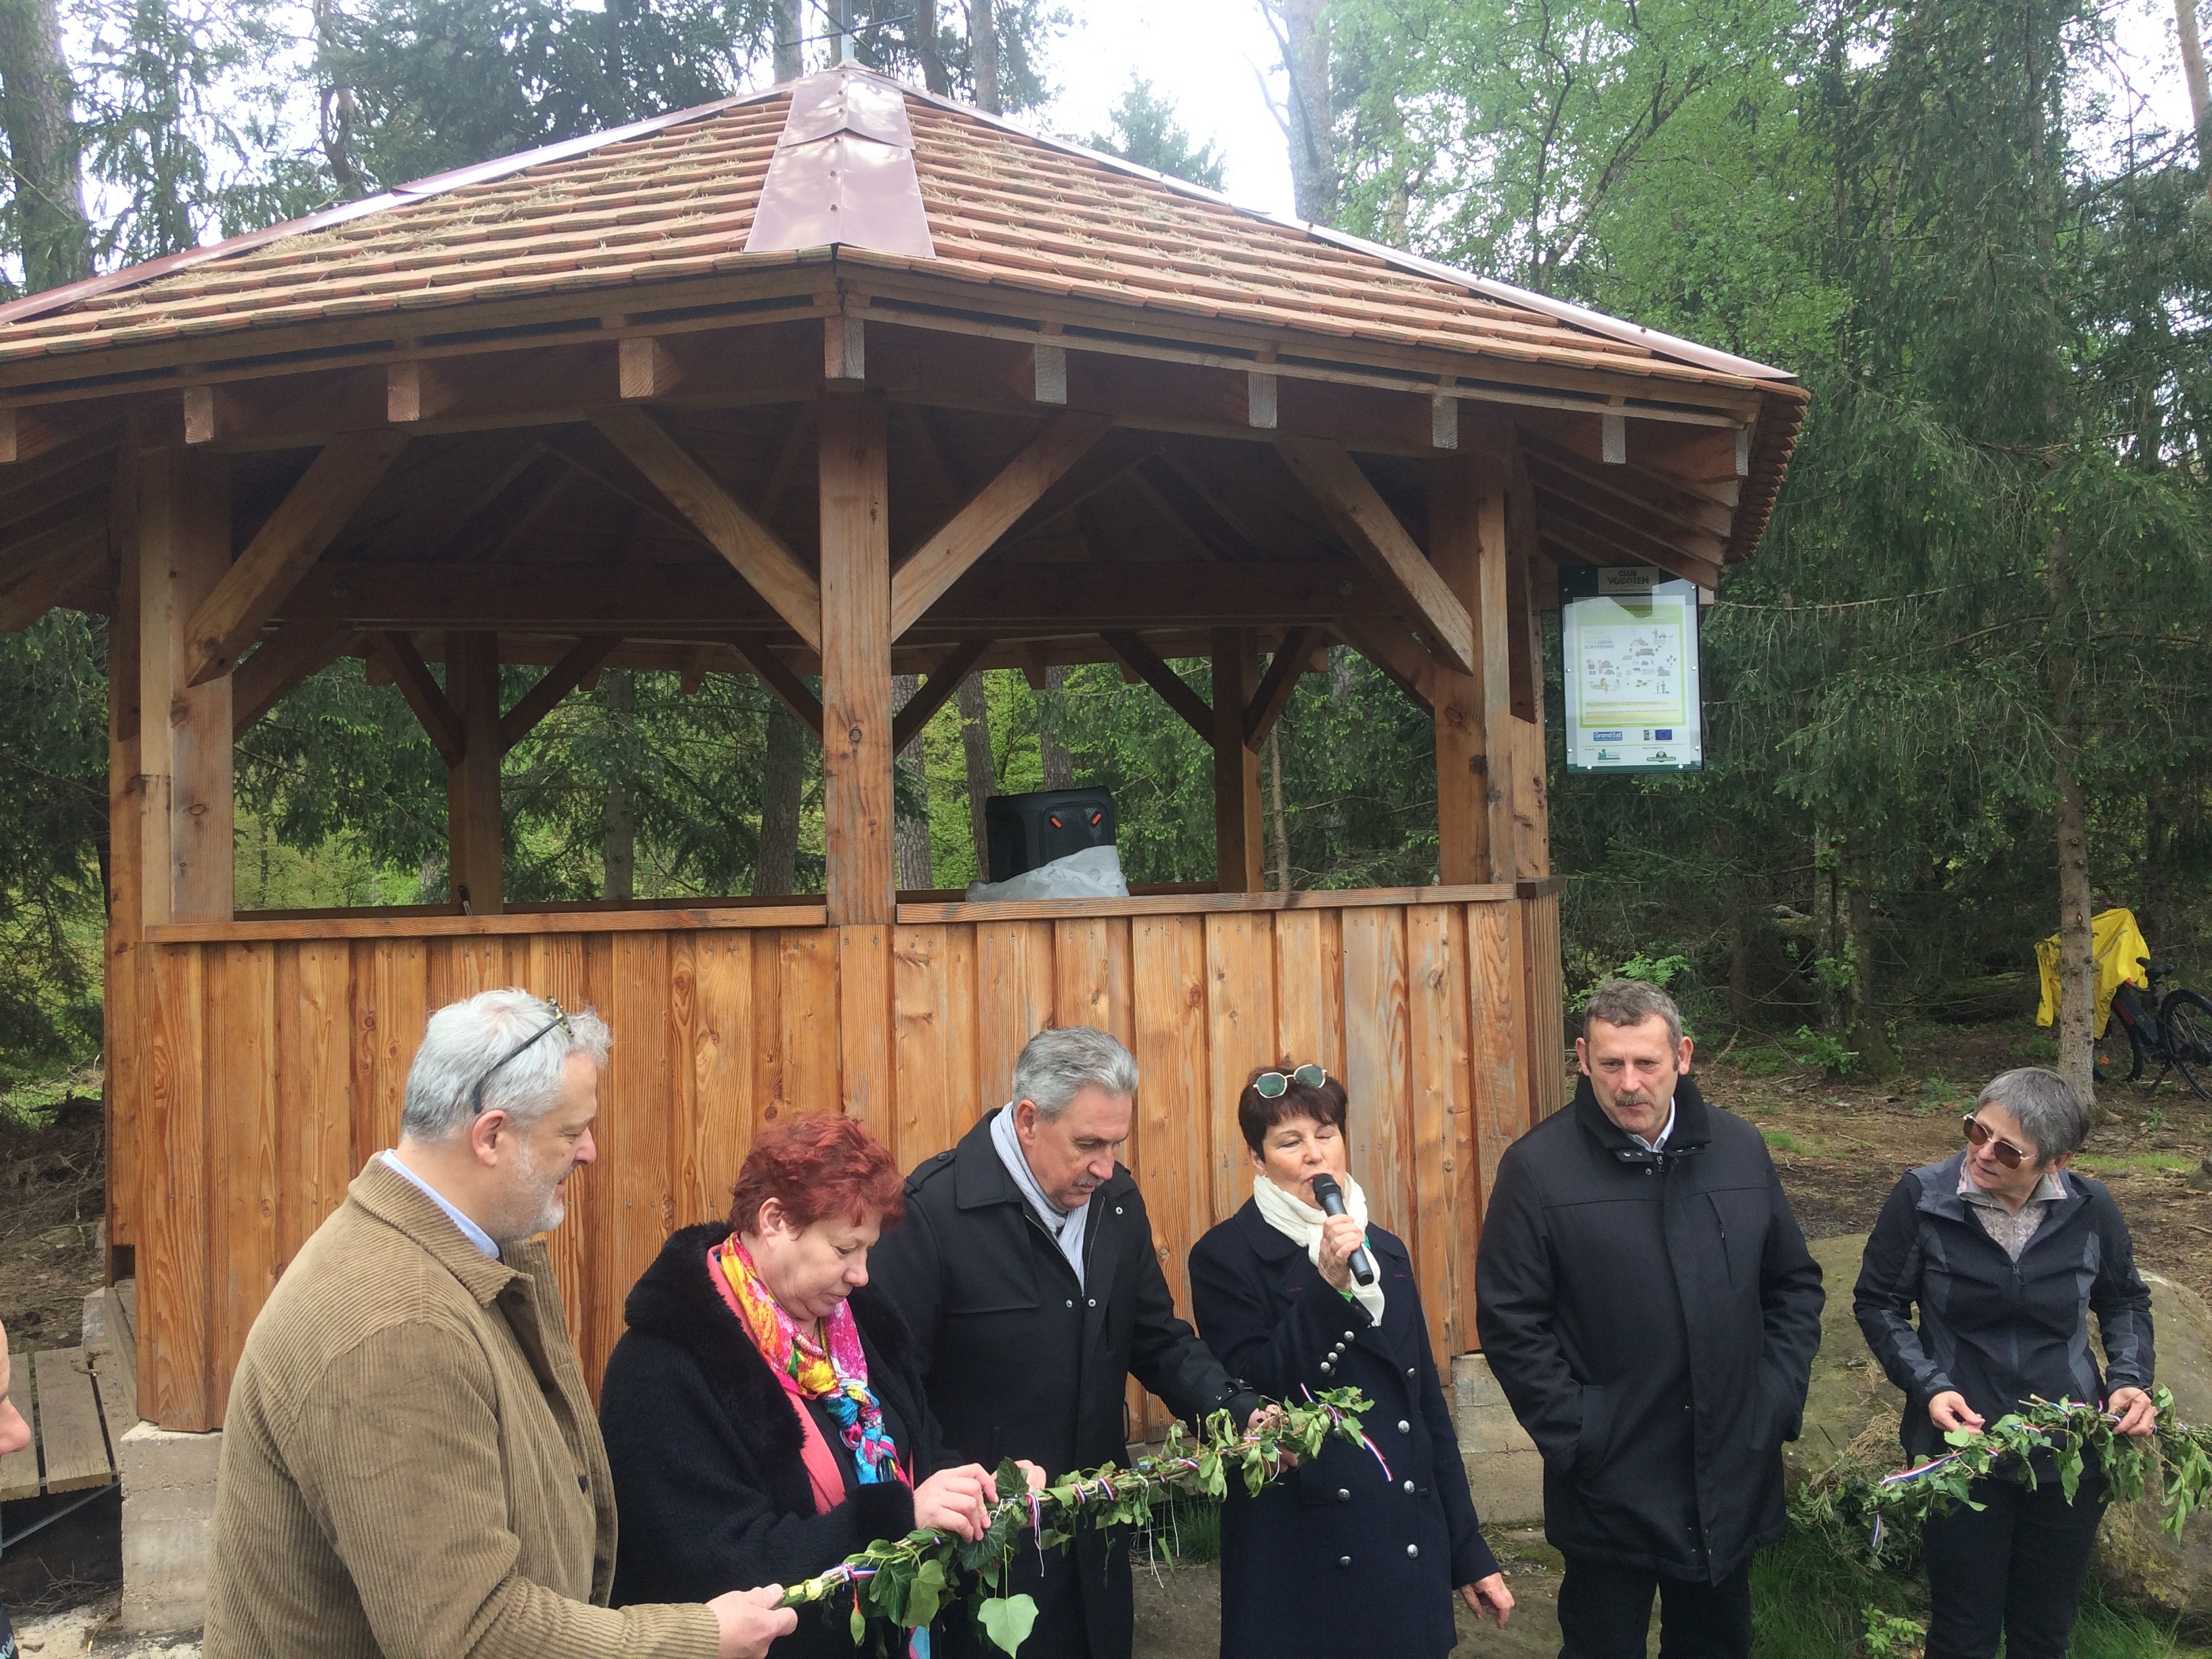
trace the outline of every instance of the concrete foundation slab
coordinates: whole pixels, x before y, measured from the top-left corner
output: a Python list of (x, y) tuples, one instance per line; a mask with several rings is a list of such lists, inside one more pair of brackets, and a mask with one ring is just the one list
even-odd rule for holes
[(1543, 1518), (1541, 1455), (1515, 1417), (1483, 1354), (1472, 1352), (1453, 1358), (1452, 1381), (1455, 1425), (1477, 1510), (1485, 1525), (1540, 1525)]
[(139, 1635), (191, 1632), (204, 1626), (207, 1595), (209, 1531), (214, 1507), (222, 1433), (171, 1432), (143, 1420), (125, 1434), (115, 1449), (123, 1492), (121, 1532), (124, 1592), (120, 1622), (125, 1630)]

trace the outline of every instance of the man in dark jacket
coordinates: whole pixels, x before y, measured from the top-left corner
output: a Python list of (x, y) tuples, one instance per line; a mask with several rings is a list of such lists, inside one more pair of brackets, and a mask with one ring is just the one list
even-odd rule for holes
[(1504, 1154), (1487, 1211), (1478, 1264), (1478, 1333), (1494, 1375), (1544, 1457), (1547, 1535), (1566, 1559), (1559, 1605), (1565, 1659), (1641, 1659), (1655, 1594), (1662, 1600), (1662, 1652), (1739, 1659), (1751, 1652), (1750, 1567), (1753, 1553), (1785, 1528), (1781, 1444), (1796, 1437), (1820, 1328), (1821, 1280), (1757, 1129), (1705, 1102), (1688, 1074), (1692, 1052), (1673, 1001), (1654, 986), (1615, 979), (1593, 995), (1576, 1048), (1583, 1079), (1572, 1106), (1535, 1127)]
[[(1141, 1196), (1114, 1152), (1130, 1133), (1138, 1073), (1133, 1056), (1109, 1034), (1079, 1026), (1042, 1031), (1025, 1045), (1012, 1074), (1016, 1098), (908, 1176), (905, 1218), (871, 1253), (871, 1277), (909, 1325), (931, 1404), (950, 1448), (990, 1468), (1006, 1456), (1034, 1460), (1054, 1476), (1126, 1457), (1125, 1389), (1132, 1374), (1181, 1416), (1197, 1420), (1220, 1408), (1247, 1422), (1258, 1398), (1231, 1377), (1174, 1310)], [(1132, 1588), (1126, 1543), (1085, 1526), (1067, 1552), (1017, 1551), (1006, 1591), (1034, 1596), (1039, 1616), (1024, 1650), (1065, 1659), (1127, 1659), (1133, 1644)], [(956, 1626), (954, 1650), (984, 1652), (970, 1631)]]

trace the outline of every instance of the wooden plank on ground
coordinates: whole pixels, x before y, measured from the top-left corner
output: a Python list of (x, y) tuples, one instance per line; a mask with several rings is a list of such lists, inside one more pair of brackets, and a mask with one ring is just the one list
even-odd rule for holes
[(116, 1286), (104, 1292), (107, 1328), (104, 1340), (93, 1357), (93, 1368), (111, 1450), (118, 1446), (121, 1437), (140, 1421), (137, 1406), (137, 1370), (134, 1334)]
[[(0, 1501), (11, 1501), (39, 1495), (41, 1489), (36, 1435), (30, 1443), (19, 1450), (0, 1457)], [(11, 1367), (7, 1396), (27, 1424), (34, 1424), (33, 1374), (34, 1360), (31, 1353), (16, 1348), (10, 1352)]]
[(52, 1494), (109, 1485), (115, 1478), (101, 1423), (99, 1402), (83, 1349), (41, 1349), (35, 1357), (36, 1389), (40, 1413), (38, 1437), (44, 1466), (46, 1491)]

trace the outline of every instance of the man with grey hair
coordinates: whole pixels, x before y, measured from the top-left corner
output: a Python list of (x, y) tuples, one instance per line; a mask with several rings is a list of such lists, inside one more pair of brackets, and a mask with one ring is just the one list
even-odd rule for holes
[(1662, 1601), (1662, 1652), (1748, 1659), (1752, 1634), (1749, 1574), (1753, 1553), (1785, 1529), (1781, 1445), (1797, 1436), (1824, 1305), (1820, 1279), (1758, 1129), (1705, 1102), (1690, 1073), (1692, 1046), (1674, 1002), (1656, 985), (1614, 978), (1593, 992), (1576, 1050), (1581, 1078), (1572, 1106), (1533, 1127), (1504, 1154), (1485, 1218), (1477, 1268), (1477, 1326), (1485, 1354), (1510, 1405), (1543, 1455), (1547, 1534), (1566, 1564), (1558, 1602), (1565, 1659), (1643, 1659), (1654, 1596)]
[(596, 1157), (591, 1130), (611, 1037), (603, 1021), (514, 989), (484, 993), (434, 1013), (410, 1072), (398, 1146), (375, 1156), (288, 1268), (251, 1330), (229, 1395), (212, 1529), (205, 1651), (210, 1659), (757, 1659), (796, 1621), (775, 1587), (725, 1594), (709, 1604), (609, 1607), (617, 1528), (609, 1468), (541, 1235), (562, 1220), (568, 1180)]
[[(1138, 1067), (1126, 1047), (1103, 1030), (1073, 1027), (1042, 1030), (1026, 1043), (1012, 1071), (1013, 1099), (913, 1173), (906, 1182), (906, 1219), (871, 1252), (870, 1273), (912, 1327), (930, 1401), (949, 1443), (988, 1468), (1008, 1457), (1032, 1460), (1055, 1475), (1126, 1456), (1126, 1382), (1132, 1374), (1181, 1416), (1196, 1420), (1224, 1407), (1243, 1423), (1256, 1411), (1257, 1397), (1230, 1376), (1176, 1311), (1140, 1194), (1115, 1154), (1131, 1133)], [(1069, 1659), (1128, 1659), (1133, 1635), (1132, 1589), (1127, 1544), (1092, 1528), (1079, 1528), (1069, 1553), (1016, 1552), (1005, 1592), (1025, 1591), (1036, 1601), (1039, 1617), (1024, 1650)], [(962, 1620), (948, 1640), (954, 1655), (984, 1651)]]

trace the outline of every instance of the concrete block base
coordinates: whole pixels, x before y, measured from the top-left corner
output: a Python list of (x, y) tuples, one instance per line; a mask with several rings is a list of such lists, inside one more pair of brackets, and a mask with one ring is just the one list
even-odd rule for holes
[(121, 1548), (124, 1581), (121, 1625), (134, 1634), (161, 1634), (197, 1631), (204, 1626), (206, 1608), (210, 1523), (214, 1508), (222, 1434), (167, 1431), (143, 1420), (125, 1434), (116, 1450), (122, 1491)]
[(1540, 1525), (1543, 1518), (1541, 1456), (1514, 1415), (1483, 1354), (1455, 1355), (1451, 1366), (1455, 1424), (1477, 1510), (1485, 1525)]

